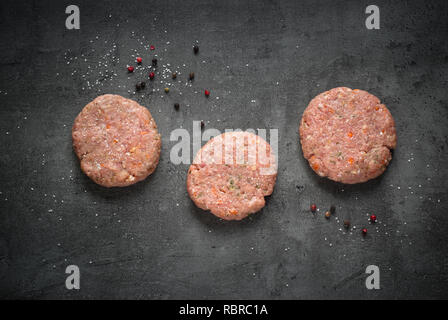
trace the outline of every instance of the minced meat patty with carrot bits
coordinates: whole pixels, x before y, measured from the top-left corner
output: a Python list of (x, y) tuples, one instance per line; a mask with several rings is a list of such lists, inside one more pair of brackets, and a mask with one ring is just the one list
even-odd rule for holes
[(391, 114), (384, 104), (375, 96), (362, 90), (339, 87), (320, 94), (311, 101), (302, 116), (299, 132), (304, 157), (308, 160), (311, 167), (318, 175), (340, 182), (350, 184), (365, 182), (382, 174), (391, 160), (391, 149), (396, 148), (396, 132), (394, 120)]
[(153, 172), (158, 164), (161, 146), (161, 141), (156, 124), (150, 113), (147, 109), (136, 102), (117, 95), (106, 94), (98, 97), (88, 104), (84, 108), (75, 120), (72, 131), (73, 146), (75, 152), (80, 160), (82, 171), (96, 183), (106, 187), (117, 187), (128, 186), (144, 179)]
[(270, 195), (273, 191), (277, 174), (277, 165), (274, 153), (269, 144), (259, 136), (248, 132), (227, 132), (211, 139), (198, 153), (188, 171), (187, 184), (187, 189), (190, 197), (196, 205), (204, 210), (209, 210), (215, 215), (226, 220), (240, 220), (262, 209), (265, 205), (264, 197)]

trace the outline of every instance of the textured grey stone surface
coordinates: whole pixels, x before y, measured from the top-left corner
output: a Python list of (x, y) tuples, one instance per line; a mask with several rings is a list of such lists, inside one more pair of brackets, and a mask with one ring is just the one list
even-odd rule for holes
[[(81, 30), (65, 30), (65, 3), (58, 1), (2, 1), (0, 5), (0, 165), (0, 298), (140, 298), (161, 299), (184, 298), (307, 298), (448, 298), (447, 132), (448, 6), (445, 1), (375, 1), (381, 11), (381, 30), (368, 31), (364, 25), (367, 2), (353, 1), (229, 1), (75, 1), (81, 11)], [(182, 127), (191, 130), (193, 120), (205, 120), (207, 128), (279, 128), (279, 171), (276, 189), (263, 210), (242, 222), (226, 222), (196, 208), (188, 197), (185, 185), (188, 165), (173, 165), (169, 159), (171, 130)], [(345, 186), (315, 176), (302, 155), (297, 133), (300, 117), (311, 98), (323, 91), (338, 86), (358, 87), (378, 96), (390, 109), (396, 121), (398, 142), (392, 161), (384, 176), (364, 184)], [(84, 105), (101, 93), (115, 93), (137, 100), (151, 110), (163, 137), (161, 160), (155, 173), (145, 181), (124, 189), (105, 189), (94, 184), (81, 171), (71, 146), (71, 124)], [(153, 54), (159, 55), (158, 77), (139, 95), (132, 94), (136, 81), (147, 79), (147, 69), (128, 75), (126, 65), (133, 62), (136, 48), (147, 66)], [(65, 267), (71, 263), (81, 267), (81, 291), (65, 290)], [(166, 96), (163, 92), (162, 74), (167, 63), (180, 69), (179, 82)], [(372, 263), (381, 269), (381, 290), (366, 290), (364, 269)], [(337, 215), (326, 221), (322, 213), (334, 203)], [(183, 85), (190, 70), (197, 74), (192, 87)], [(348, 218), (356, 229), (345, 234), (342, 221)], [(367, 220), (369, 213), (376, 213), (380, 222), (370, 226)], [(201, 49), (196, 57), (190, 48), (197, 40)], [(316, 203), (320, 211), (313, 215), (309, 210), (310, 203)], [(364, 239), (359, 231), (364, 225), (370, 230)], [(207, 100), (202, 93), (205, 87), (213, 93)], [(142, 48), (150, 44), (157, 46), (154, 52)], [(172, 106), (177, 101), (181, 106), (177, 113)]]

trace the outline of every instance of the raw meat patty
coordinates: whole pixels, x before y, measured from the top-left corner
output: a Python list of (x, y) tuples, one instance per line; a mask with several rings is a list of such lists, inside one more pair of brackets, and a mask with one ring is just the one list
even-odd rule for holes
[(320, 94), (311, 101), (303, 114), (299, 131), (304, 157), (308, 160), (311, 167), (317, 174), (339, 182), (350, 184), (365, 182), (382, 174), (391, 159), (390, 149), (396, 148), (396, 131), (393, 117), (385, 105), (381, 104), (379, 99), (366, 91), (343, 87), (339, 87)]
[(156, 124), (150, 113), (147, 109), (136, 102), (117, 95), (106, 94), (98, 97), (88, 104), (84, 108), (75, 120), (72, 130), (73, 147), (81, 163), (81, 169), (97, 184), (107, 187), (117, 187), (128, 186), (144, 179), (153, 172), (158, 164), (161, 146), (161, 141)]
[(250, 214), (258, 211), (265, 206), (265, 197), (272, 193), (276, 181), (277, 167), (275, 156), (269, 144), (257, 135), (247, 132), (229, 132), (220, 135), (207, 142), (197, 154), (193, 163), (189, 168), (187, 180), (187, 189), (190, 197), (196, 205), (204, 210), (209, 210), (215, 215), (226, 220), (241, 220)]

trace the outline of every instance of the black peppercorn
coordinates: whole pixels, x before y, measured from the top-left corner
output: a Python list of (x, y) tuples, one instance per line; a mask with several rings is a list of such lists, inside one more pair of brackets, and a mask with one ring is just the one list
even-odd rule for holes
[(191, 72), (189, 75), (189, 79), (192, 80), (193, 80), (195, 75), (194, 76), (194, 72)]
[(180, 103), (175, 103), (174, 106), (175, 110), (179, 110), (180, 105), (178, 104)]
[(153, 59), (152, 60), (152, 64), (154, 67), (157, 66), (157, 59), (155, 58)]
[(333, 216), (335, 214), (335, 210), (336, 210), (335, 206), (332, 205), (330, 208), (330, 212)]
[(176, 79), (177, 78), (177, 74), (178, 73), (174, 72), (172, 74), (172, 79)]
[(196, 44), (193, 48), (194, 53), (197, 54), (199, 50), (199, 48)]
[(146, 85), (146, 83), (145, 82), (141, 82), (140, 85), (141, 89), (144, 89)]
[(136, 86), (135, 85), (137, 91), (139, 91), (141, 88), (141, 84), (139, 83), (137, 83)]
[(351, 228), (350, 227), (350, 221), (348, 220), (344, 220), (343, 224), (344, 222), (344, 227), (347, 229)]

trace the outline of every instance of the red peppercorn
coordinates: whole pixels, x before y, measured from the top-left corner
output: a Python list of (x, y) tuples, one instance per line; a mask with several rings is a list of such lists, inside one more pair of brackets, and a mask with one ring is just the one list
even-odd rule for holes
[(155, 75), (154, 72), (150, 72), (149, 74), (149, 78), (152, 80), (153, 80)]
[(313, 204), (310, 206), (310, 210), (313, 212), (315, 212), (317, 208), (315, 204)]
[(136, 59), (137, 63), (140, 63), (138, 64), (142, 63), (142, 58), (141, 57), (137, 57)]
[(132, 73), (134, 71), (134, 67), (132, 66), (128, 66), (127, 68), (128, 72)]
[(363, 235), (366, 235), (367, 233), (367, 228), (364, 228), (361, 230)]
[(372, 214), (370, 217), (370, 222), (372, 223), (376, 223), (377, 219), (376, 215)]
[(210, 95), (210, 91), (206, 90), (205, 89), (205, 93), (204, 91), (206, 97), (208, 97)]
[(152, 44), (150, 47), (150, 50), (155, 50), (155, 48)]

